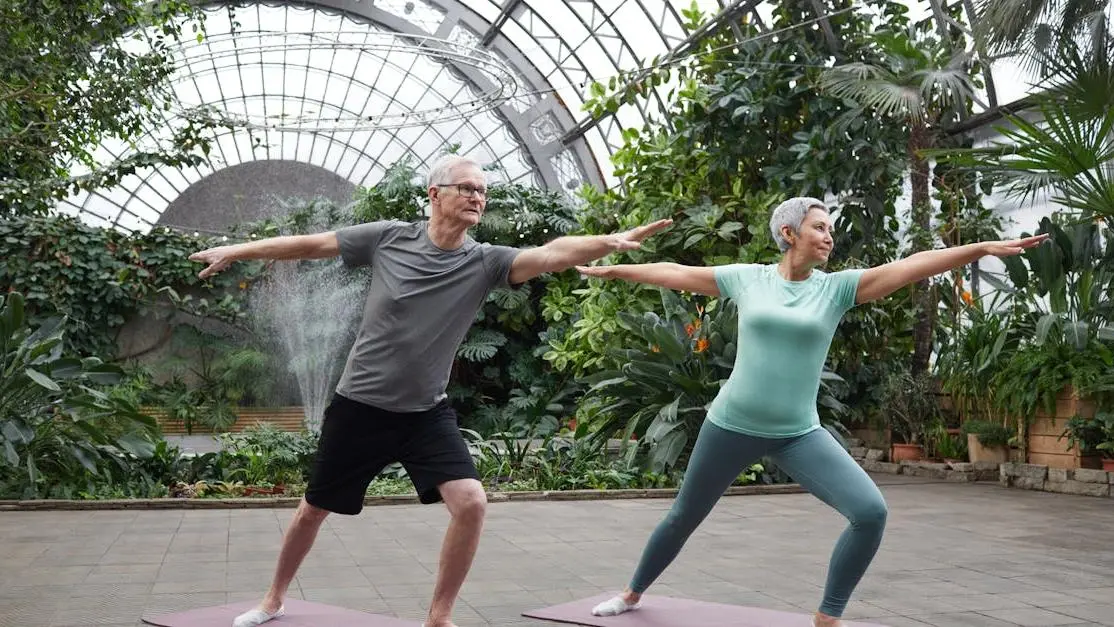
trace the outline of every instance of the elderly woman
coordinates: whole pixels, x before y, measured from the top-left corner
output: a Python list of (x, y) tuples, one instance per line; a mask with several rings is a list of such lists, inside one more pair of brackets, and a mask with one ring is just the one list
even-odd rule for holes
[(693, 267), (671, 263), (578, 267), (581, 274), (607, 279), (620, 279), (735, 300), (737, 304), (739, 348), (731, 375), (710, 407), (692, 453), (683, 483), (671, 510), (652, 533), (627, 590), (591, 610), (597, 616), (614, 615), (639, 608), (641, 596), (675, 558), (686, 541), (742, 470), (766, 455), (808, 491), (841, 513), (849, 521), (831, 556), (824, 595), (812, 622), (815, 627), (838, 626), (853, 590), (873, 559), (882, 537), (888, 509), (876, 485), (820, 423), (816, 403), (822, 369), (834, 332), (843, 314), (853, 306), (887, 296), (905, 285), (966, 265), (986, 255), (1010, 256), (1043, 242), (1045, 235), (1010, 241), (986, 242), (923, 252), (878, 267), (826, 273), (817, 268), (826, 263), (833, 247), (831, 218), (822, 200), (800, 197), (785, 201), (772, 212), (770, 229), (783, 254), (778, 264), (736, 264), (713, 267)]

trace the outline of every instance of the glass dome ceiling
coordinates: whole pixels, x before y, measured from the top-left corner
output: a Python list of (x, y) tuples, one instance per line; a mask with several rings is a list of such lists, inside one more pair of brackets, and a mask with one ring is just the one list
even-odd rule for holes
[[(171, 87), (182, 108), (166, 112), (166, 124), (149, 132), (148, 141), (167, 137), (180, 117), (206, 107), (234, 125), (218, 132), (206, 167), (149, 169), (126, 178), (116, 188), (77, 195), (63, 202), (61, 209), (94, 224), (148, 231), (186, 190), (220, 171), (255, 162), (276, 161), (324, 170), (354, 186), (373, 186), (395, 162), (405, 159), (422, 171), (450, 145), (491, 165), (492, 181), (513, 181), (563, 191), (571, 198), (582, 183), (605, 187), (615, 184), (609, 157), (622, 143), (621, 129), (640, 126), (662, 108), (663, 93), (594, 121), (582, 108), (592, 82), (649, 65), (654, 56), (683, 55), (698, 34), (686, 29), (683, 13), (693, 0), (303, 0), (205, 3), (207, 38), (184, 45)], [(750, 12), (760, 23), (769, 10), (760, 0), (697, 0), (696, 5), (709, 18), (700, 31), (722, 28)], [(99, 156), (106, 162), (125, 155), (129, 147), (104, 145)]]

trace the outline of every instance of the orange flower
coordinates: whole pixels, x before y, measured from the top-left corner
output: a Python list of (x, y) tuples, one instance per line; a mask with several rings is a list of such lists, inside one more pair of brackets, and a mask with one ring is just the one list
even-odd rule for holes
[(651, 351), (655, 353), (659, 353), (660, 351), (660, 347), (656, 345), (652, 345), (651, 347)]
[(961, 298), (966, 305), (970, 306), (973, 302), (973, 298), (971, 293), (965, 290), (961, 291)]
[(695, 351), (697, 353), (705, 351), (709, 345), (709, 341), (705, 338), (701, 338), (696, 342)]
[(697, 330), (699, 330), (701, 326), (701, 321), (698, 319), (692, 323), (686, 324), (685, 327), (686, 334), (691, 338)]
[(247, 288), (247, 282), (245, 281), (243, 281), (239, 283), (239, 289), (244, 290)]

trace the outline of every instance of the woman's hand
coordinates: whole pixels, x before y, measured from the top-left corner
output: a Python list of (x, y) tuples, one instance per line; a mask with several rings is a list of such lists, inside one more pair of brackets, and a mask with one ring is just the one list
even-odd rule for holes
[(1026, 249), (1034, 247), (1048, 239), (1049, 234), (1042, 234), (1019, 239), (983, 242), (985, 254), (1000, 257), (1014, 256), (1021, 253)]
[(615, 266), (575, 266), (576, 270), (582, 275), (606, 279), (610, 279), (615, 278)]

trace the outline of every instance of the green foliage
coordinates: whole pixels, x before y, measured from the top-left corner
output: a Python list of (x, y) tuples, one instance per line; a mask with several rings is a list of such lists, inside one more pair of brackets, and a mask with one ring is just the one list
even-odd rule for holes
[[(815, 17), (816, 2), (787, 2), (775, 6), (769, 28), (787, 29), (776, 38), (758, 37), (759, 27), (740, 23), (742, 44), (729, 31), (706, 38), (688, 61), (618, 79), (595, 87), (586, 108), (597, 116), (646, 98), (657, 90), (668, 105), (661, 122), (623, 130), (624, 145), (612, 157), (622, 187), (602, 192), (583, 190), (586, 205), (576, 215), (583, 233), (594, 234), (613, 232), (665, 216), (675, 220), (672, 229), (646, 242), (641, 250), (616, 255), (605, 263), (636, 263), (665, 260), (691, 265), (773, 262), (779, 256), (768, 230), (769, 210), (788, 195), (839, 196), (840, 209), (835, 218), (836, 254), (829, 265), (833, 270), (890, 262), (897, 250), (896, 204), (907, 159), (907, 132), (903, 126), (874, 115), (855, 115), (856, 106), (817, 89), (823, 69), (832, 63), (833, 49), (812, 29), (789, 27)], [(547, 361), (560, 371), (583, 377), (622, 366), (614, 357), (638, 340), (618, 322), (621, 312), (657, 310), (660, 297), (655, 288), (623, 282), (584, 282), (570, 273), (550, 284), (541, 309), (549, 324)], [(913, 315), (906, 296), (900, 295), (849, 312), (832, 347), (830, 364), (847, 380), (839, 385), (859, 418), (877, 414), (879, 371), (895, 361), (908, 361)], [(864, 13), (843, 11), (829, 20), (840, 45), (833, 62), (883, 61), (870, 37), (879, 25)], [(907, 25), (906, 8), (897, 2), (870, 2), (894, 30)], [(821, 2), (828, 14), (847, 8), (844, 2)]]
[[(652, 312), (620, 312), (617, 323), (634, 338), (629, 348), (612, 350), (612, 357), (619, 367), (595, 373), (583, 380), (591, 386), (586, 397), (590, 407), (595, 400), (589, 427), (593, 432), (591, 439), (598, 442), (615, 434), (624, 443), (633, 437), (645, 445), (646, 467), (655, 472), (684, 467), (709, 407), (733, 369), (737, 348), (737, 310), (732, 300), (712, 301), (707, 309), (697, 308), (696, 312), (673, 292), (665, 289), (659, 291), (665, 316)], [(824, 375), (824, 389), (818, 403), (829, 411), (841, 413), (846, 409), (831, 393), (826, 383), (839, 377), (827, 371)]]
[(128, 455), (140, 458), (150, 455), (155, 422), (123, 398), (106, 393), (105, 388), (119, 382), (122, 370), (93, 357), (80, 359), (64, 357), (65, 318), (47, 320), (36, 328), (30, 327), (21, 293), (13, 292), (0, 298), (0, 442), (0, 494), (13, 494), (23, 497), (35, 497), (51, 493), (86, 475), (105, 477), (125, 467), (123, 460)]
[(1037, 3), (1015, 0), (978, 0), (974, 5), (977, 9), (975, 36), (987, 46), (989, 51), (1015, 57), (1024, 67), (1038, 69), (1046, 76), (1055, 75), (1057, 60), (1068, 54), (1079, 53), (1090, 63), (1106, 61), (1114, 55), (1114, 40), (1111, 36), (1109, 21), (1110, 2), (1101, 0), (1055, 0)]
[(1049, 218), (1043, 218), (1037, 233), (1048, 233), (1051, 237), (1041, 245), (1028, 250), (1020, 256), (1006, 258), (1004, 262), (1018, 297), (1026, 304), (1036, 321), (1032, 328), (1032, 339), (1038, 346), (1049, 340), (1067, 342), (1082, 351), (1094, 338), (1114, 340), (1114, 330), (1109, 326), (1114, 314), (1114, 242), (1103, 223), (1078, 223), (1061, 226)]
[(943, 416), (936, 393), (935, 382), (928, 374), (913, 375), (906, 370), (898, 370), (888, 374), (882, 385), (883, 393), (883, 401), (880, 410), (893, 434), (904, 443), (913, 444), (925, 444), (929, 436), (942, 422)]
[[(34, 317), (66, 316), (75, 331), (69, 335), (69, 347), (77, 354), (96, 354), (109, 358), (116, 357), (116, 334), (132, 315), (146, 313), (163, 317), (181, 309), (197, 315), (237, 323), (244, 313), (240, 291), (262, 268), (261, 262), (246, 262), (204, 281), (197, 278), (198, 264), (187, 259), (195, 251), (219, 244), (216, 238), (194, 237), (157, 227), (146, 234), (129, 235), (116, 230), (89, 226), (68, 215), (45, 216), (12, 216), (0, 221), (0, 253), (6, 261), (0, 268), (0, 291), (18, 291), (26, 294), (28, 314)], [(208, 290), (208, 295), (198, 298), (186, 292)], [(167, 297), (187, 294), (176, 302)]]
[(980, 173), (989, 180), (1002, 186), (1008, 195), (1023, 203), (1047, 196), (1050, 201), (1070, 210), (1085, 220), (1097, 215), (1109, 219), (1114, 218), (1114, 177), (1111, 173), (1114, 161), (1114, 109), (1109, 105), (1114, 99), (1114, 66), (1107, 58), (1090, 63), (1073, 50), (1053, 58), (1053, 80), (1046, 90), (1034, 96), (1036, 119), (1006, 114), (1004, 124), (995, 128), (1003, 136), (985, 147), (954, 150), (934, 151), (932, 155), (957, 167)]
[[(965, 416), (982, 416), (1000, 421), (1006, 419), (994, 403), (995, 393), (994, 383), (996, 374), (1022, 343), (1024, 332), (1016, 322), (1017, 317), (1025, 315), (1026, 310), (1017, 306), (1002, 292), (997, 292), (995, 300), (988, 302), (987, 298), (973, 299), (970, 306), (963, 303), (952, 303), (952, 307), (961, 312), (950, 328), (940, 348), (936, 363), (936, 373), (941, 382), (942, 390), (950, 394), (959, 412)], [(1011, 307), (999, 306), (1005, 299)]]
[(639, 313), (620, 312), (617, 323), (637, 339), (630, 348), (613, 350), (612, 358), (620, 367), (595, 373), (584, 381), (590, 385), (589, 396), (599, 396), (606, 405), (598, 410), (602, 420), (595, 428), (595, 438), (605, 438), (618, 432), (623, 443), (635, 436), (648, 445), (649, 467), (658, 472), (684, 464), (710, 404), (729, 375), (736, 355), (737, 319), (734, 304), (729, 301), (720, 302), (712, 311), (697, 311), (695, 316), (672, 291), (660, 290), (665, 317), (649, 311)]
[(293, 433), (281, 431), (272, 425), (263, 423), (245, 429), (239, 433), (225, 433), (218, 436), (224, 458), (222, 480), (240, 480), (249, 485), (278, 485), (307, 482), (317, 445), (317, 437), (308, 431)]
[(1081, 455), (1089, 455), (1098, 454), (1108, 458), (1114, 458), (1114, 413), (1107, 411), (1096, 412), (1095, 418), (1085, 418), (1081, 416), (1075, 416), (1070, 419), (1059, 439), (1067, 438), (1067, 450), (1078, 449)]
[[(174, 101), (166, 83), (174, 70), (174, 50), (184, 39), (203, 38), (202, 13), (190, 2), (182, 0), (10, 0), (0, 4), (0, 18), (6, 35), (0, 39), (0, 149), (6, 157), (0, 164), (0, 214), (43, 212), (70, 193), (112, 186), (140, 168), (196, 166), (203, 162), (210, 146), (204, 132), (210, 125), (182, 120), (172, 129), (169, 143), (141, 148), (138, 143), (152, 129), (166, 126), (164, 114)], [(111, 164), (97, 163), (96, 147), (113, 142), (131, 146), (133, 153)]]
[(1104, 233), (1105, 226), (1090, 223), (1062, 226), (1045, 217), (1038, 231), (1051, 234), (1049, 240), (1017, 257), (1006, 258), (1005, 263), (1012, 288), (991, 275), (986, 277), (1013, 296), (1015, 306), (1025, 312), (1012, 318), (1021, 344), (993, 374), (991, 381), (996, 406), (1020, 418), (1029, 419), (1040, 409), (1053, 414), (1057, 396), (1069, 385), (1083, 396), (1107, 394), (1114, 389), (1114, 352), (1109, 342), (1114, 336), (1110, 326), (1114, 308), (1109, 299), (1114, 284), (1114, 245)]

